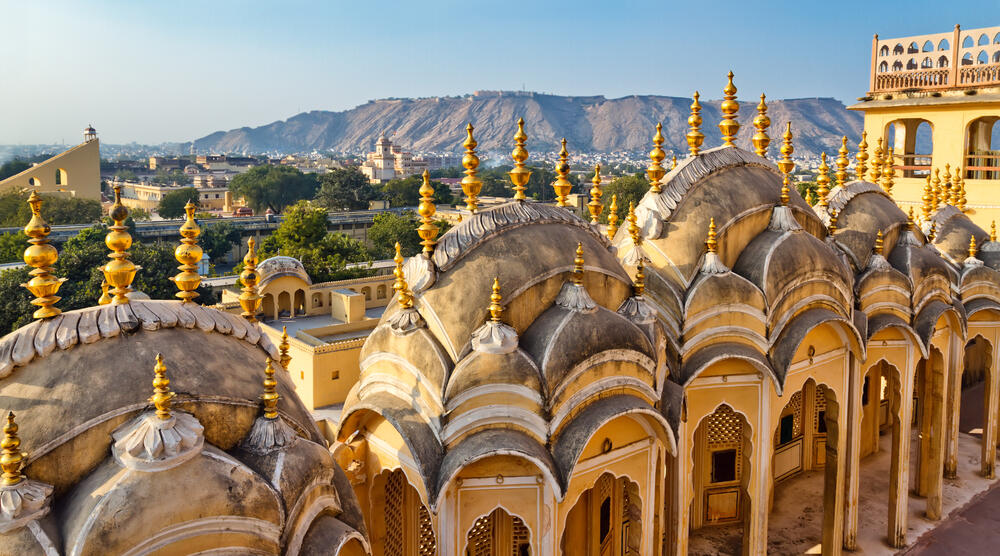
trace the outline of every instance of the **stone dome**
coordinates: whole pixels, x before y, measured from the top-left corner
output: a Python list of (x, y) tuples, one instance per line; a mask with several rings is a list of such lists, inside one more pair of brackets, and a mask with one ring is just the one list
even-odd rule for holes
[(278, 255), (271, 257), (260, 262), (257, 266), (257, 270), (260, 275), (260, 280), (258, 286), (261, 290), (269, 283), (274, 280), (281, 277), (288, 276), (298, 277), (308, 284), (312, 282), (302, 263), (298, 259), (291, 257)]

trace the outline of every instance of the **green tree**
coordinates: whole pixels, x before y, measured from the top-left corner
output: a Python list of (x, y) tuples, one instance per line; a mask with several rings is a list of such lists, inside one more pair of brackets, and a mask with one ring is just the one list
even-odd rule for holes
[(138, 178), (134, 171), (127, 169), (122, 169), (115, 172), (115, 177), (123, 181), (136, 182)]
[(610, 207), (613, 195), (617, 195), (617, 204), (620, 227), (628, 213), (629, 203), (638, 204), (649, 189), (649, 181), (639, 175), (617, 177), (602, 189), (602, 202), (605, 208), (599, 220), (603, 223), (607, 223), (607, 218), (610, 213)]
[(19, 159), (14, 159), (0, 165), (0, 181), (30, 168), (31, 164), (25, 160)]
[(174, 219), (182, 217), (185, 215), (184, 207), (189, 200), (197, 206), (199, 205), (199, 193), (194, 187), (188, 187), (171, 191), (163, 196), (158, 204), (157, 211), (162, 218), (169, 219)]
[(814, 205), (818, 200), (817, 192), (818, 184), (814, 181), (802, 181), (795, 184), (797, 190), (802, 197), (807, 200), (811, 199)]
[(201, 234), (199, 237), (199, 242), (205, 253), (207, 253), (212, 261), (225, 257), (241, 239), (240, 230), (233, 223), (222, 221), (209, 226), (204, 226)]
[[(42, 194), (43, 203), (41, 211), (43, 218), (51, 225), (76, 224), (88, 224), (100, 221), (102, 211), (100, 203), (95, 200), (83, 199), (60, 195), (52, 195)], [(8, 191), (0, 194), (0, 227), (21, 227), (27, 224), (31, 217), (30, 207), (27, 203), (28, 193), (16, 191)]]
[[(404, 179), (391, 180), (381, 187), (382, 198), (389, 201), (391, 207), (411, 207), (419, 204), (420, 196), (419, 189), (423, 183), (422, 176), (411, 176)], [(439, 204), (452, 204), (454, 199), (449, 187), (437, 181), (431, 180), (431, 185), (434, 189), (434, 203)]]
[(151, 218), (150, 212), (140, 207), (134, 207), (129, 209), (129, 215), (133, 220), (138, 221), (149, 221)]
[(23, 260), (23, 253), (28, 246), (27, 237), (21, 230), (17, 232), (0, 234), (0, 263), (4, 263), (19, 262)]
[(175, 170), (167, 171), (163, 169), (158, 169), (154, 177), (151, 178), (150, 182), (162, 185), (171, 185), (175, 184), (181, 186), (191, 183), (191, 177), (180, 170)]
[(243, 197), (256, 214), (269, 207), (276, 212), (281, 212), (285, 207), (303, 199), (310, 199), (315, 196), (318, 186), (316, 174), (305, 174), (291, 166), (260, 165), (234, 177), (229, 184), (229, 188), (235, 197)]
[[(368, 238), (372, 246), (372, 256), (378, 259), (387, 259), (393, 257), (395, 252), (395, 243), (399, 242), (404, 256), (412, 256), (422, 250), (421, 240), (417, 232), (417, 228), (420, 224), (418, 216), (412, 211), (406, 211), (401, 214), (389, 213), (383, 213), (375, 216), (373, 225), (368, 229)], [(452, 227), (448, 222), (441, 220), (435, 222), (439, 229), (438, 238)]]
[(369, 201), (379, 199), (379, 194), (369, 183), (367, 178), (355, 168), (337, 169), (319, 178), (319, 187), (315, 199), (318, 204), (330, 210), (360, 210), (367, 209)]

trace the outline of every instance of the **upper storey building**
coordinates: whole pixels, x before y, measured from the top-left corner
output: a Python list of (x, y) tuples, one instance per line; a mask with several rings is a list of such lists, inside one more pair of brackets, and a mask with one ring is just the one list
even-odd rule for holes
[(870, 74), (869, 92), (850, 108), (865, 111), (865, 129), (869, 141), (883, 140), (887, 150), (891, 147), (898, 178), (896, 199), (902, 206), (919, 205), (927, 179), (937, 173), (942, 180), (947, 176), (964, 179), (968, 197), (967, 213), (979, 226), (986, 226), (1000, 215), (1000, 203), (996, 202), (993, 188), (1000, 179), (1000, 130), (994, 125), (1000, 117), (1000, 26), (965, 30), (956, 25), (950, 32), (887, 39), (873, 38)]

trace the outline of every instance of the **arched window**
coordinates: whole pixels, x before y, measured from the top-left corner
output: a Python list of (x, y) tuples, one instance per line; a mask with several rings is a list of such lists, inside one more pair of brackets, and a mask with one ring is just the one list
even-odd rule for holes
[(377, 299), (382, 299), (386, 298), (387, 290), (386, 286), (383, 284), (377, 287), (376, 291), (376, 295)]
[(972, 65), (973, 63), (973, 59), (971, 53), (965, 53), (962, 59), (962, 64), (963, 66), (968, 65)]
[(985, 51), (986, 50), (982, 51), (981, 51), (977, 57), (977, 63), (980, 64), (985, 64), (989, 63), (989, 57)]
[(893, 49), (893, 54), (896, 55), (903, 54), (904, 52), (904, 48), (902, 45), (897, 43)]
[(887, 45), (883, 45), (880, 49), (879, 54), (881, 56), (887, 56), (889, 52), (889, 49)]
[(949, 61), (947, 56), (943, 55), (939, 57), (938, 62), (938, 67), (940, 68), (944, 68), (948, 67)]
[(37, 178), (31, 177), (33, 178), (29, 178), (28, 182), (30, 186), (35, 187), (41, 187), (41, 181)]
[(943, 39), (939, 42), (938, 46), (938, 50), (940, 51), (949, 49), (950, 45), (947, 39)]
[(886, 61), (882, 61), (879, 65), (879, 67), (878, 71), (881, 73), (887, 72), (888, 70), (888, 64)]
[(912, 58), (910, 58), (907, 63), (906, 68), (907, 70), (911, 70), (919, 68), (918, 67), (916, 60)]
[(907, 50), (908, 53), (915, 53), (919, 52), (919, 47), (917, 43), (915, 42), (911, 42)]
[(962, 47), (965, 48), (970, 48), (974, 46), (974, 42), (972, 38), (968, 36), (962, 41)]
[(998, 32), (995, 36), (993, 42), (995, 44), (1000, 44), (1000, 32)]
[(371, 301), (372, 299), (372, 295), (371, 288), (369, 287), (363, 287), (361, 293), (364, 294), (366, 301)]
[(314, 293), (312, 296), (312, 308), (322, 307), (323, 305), (322, 295), (319, 293)]
[(993, 54), (993, 63), (1000, 63), (1000, 50), (999, 50)]
[(903, 65), (901, 61), (897, 61), (893, 63), (892, 68), (893, 71), (900, 71), (903, 69)]
[(930, 52), (934, 50), (934, 46), (932, 42), (930, 40), (926, 40), (922, 48), (923, 52)]
[(930, 57), (926, 57), (922, 60), (921, 64), (921, 68), (932, 68), (933, 66), (933, 62)]
[(980, 35), (978, 42), (979, 47), (980, 46), (984, 46), (990, 44), (990, 41), (987, 35), (985, 33)]

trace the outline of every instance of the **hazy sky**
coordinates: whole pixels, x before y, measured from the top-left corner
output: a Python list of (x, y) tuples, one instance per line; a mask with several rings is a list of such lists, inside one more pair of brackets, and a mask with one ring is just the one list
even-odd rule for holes
[(0, 144), (78, 141), (86, 124), (94, 124), (102, 140), (109, 143), (187, 141), (217, 130), (260, 125), (308, 110), (345, 110), (375, 97), (459, 95), (479, 89), (522, 89), (560, 94), (620, 96), (646, 94), (686, 96), (698, 88), (706, 98), (720, 98), (726, 71), (733, 69), (741, 98), (754, 98), (762, 91), (774, 98), (829, 96), (848, 101), (866, 92), (873, 32), (888, 37), (947, 31), (957, 22), (967, 29), (1000, 24), (1000, 0), (820, 2), (704, 1), (464, 1), (210, 1), (91, 1), (0, 0)]

